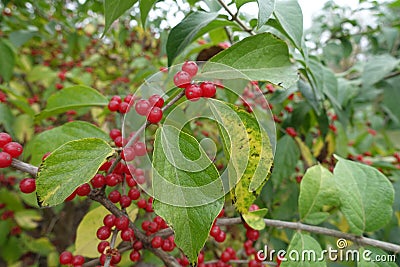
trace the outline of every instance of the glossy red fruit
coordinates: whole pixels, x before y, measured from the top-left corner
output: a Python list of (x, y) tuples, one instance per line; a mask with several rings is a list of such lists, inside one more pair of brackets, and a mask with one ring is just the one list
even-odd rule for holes
[(259, 237), (259, 231), (257, 230), (251, 229), (247, 229), (246, 233), (246, 237), (250, 240), (252, 241), (256, 241)]
[(155, 124), (161, 121), (163, 114), (162, 110), (158, 107), (153, 107), (147, 117), (147, 119), (150, 123)]
[(289, 136), (296, 137), (297, 135), (297, 134), (296, 130), (292, 127), (288, 127), (287, 129), (286, 127), (286, 132)]
[(128, 193), (128, 195), (131, 200), (135, 200), (139, 199), (140, 195), (140, 191), (136, 188), (131, 188)]
[(216, 85), (214, 83), (210, 82), (204, 82), (200, 84), (200, 87), (202, 91), (203, 97), (210, 98), (215, 96), (216, 92)]
[(102, 254), (103, 254), (107, 251), (105, 251), (108, 246), (109, 248), (110, 244), (108, 241), (102, 241), (98, 244), (97, 248), (98, 252)]
[(73, 259), (73, 255), (72, 253), (68, 251), (65, 251), (60, 254), (59, 259), (60, 264), (65, 265), (71, 264)]
[(86, 196), (91, 192), (91, 188), (89, 184), (88, 183), (84, 183), (86, 184), (83, 184), (76, 189), (76, 191), (77, 195), (82, 196)]
[(118, 203), (120, 201), (121, 197), (121, 195), (119, 191), (118, 190), (114, 190), (110, 192), (108, 196), (109, 200), (114, 203)]
[(224, 242), (226, 238), (226, 233), (223, 231), (221, 231), (218, 236), (214, 237), (215, 240), (220, 243)]
[(119, 230), (124, 230), (128, 229), (129, 225), (129, 219), (125, 216), (121, 216), (123, 217), (118, 217), (115, 221), (115, 227)]
[(135, 109), (138, 114), (142, 116), (148, 116), (146, 115), (150, 112), (151, 106), (150, 102), (147, 100), (142, 99), (138, 101), (135, 106)]
[(120, 204), (122, 208), (126, 208), (130, 206), (132, 201), (130, 197), (126, 195), (123, 195), (122, 197), (121, 195)]
[(126, 161), (130, 161), (134, 160), (135, 156), (136, 156), (135, 151), (133, 147), (125, 147), (122, 152), (121, 154), (121, 158)]
[(135, 239), (134, 230), (130, 228), (129, 228), (127, 229), (126, 229), (122, 231), (121, 232), (121, 239), (125, 241), (133, 241), (131, 240)]
[(152, 247), (155, 248), (159, 248), (161, 247), (163, 243), (163, 239), (159, 236), (155, 236), (155, 238), (154, 236), (151, 242)]
[(111, 230), (110, 228), (106, 226), (103, 226), (99, 228), (96, 233), (97, 238), (101, 240), (105, 240), (109, 238), (111, 234)]
[(10, 166), (12, 162), (12, 159), (11, 155), (5, 152), (0, 152), (0, 168), (5, 168)]
[(100, 174), (96, 174), (91, 180), (90, 182), (94, 188), (101, 188), (106, 184), (106, 180), (104, 176), (105, 175)]
[(3, 146), (3, 151), (7, 153), (12, 157), (15, 158), (19, 157), (22, 153), (23, 152), (23, 148), (22, 145), (16, 142), (9, 142)]
[(106, 215), (103, 219), (103, 224), (108, 227), (111, 228), (115, 225), (116, 216), (112, 214), (110, 214)]
[(7, 144), (13, 141), (12, 140), (12, 139), (10, 135), (6, 133), (2, 132), (1, 134), (0, 132), (0, 148), (2, 148)]
[(164, 100), (160, 95), (156, 94), (155, 94), (151, 96), (148, 100), (153, 108), (153, 106), (155, 106), (161, 108), (162, 108), (164, 104)]
[(123, 114), (128, 113), (130, 109), (130, 107), (129, 103), (125, 102), (123, 102), (119, 104), (119, 112)]
[(184, 71), (178, 71), (174, 76), (174, 83), (177, 87), (182, 88), (184, 88), (188, 86), (191, 82), (192, 76), (188, 73)]
[(141, 199), (137, 202), (137, 206), (140, 208), (146, 208), (147, 204), (146, 200), (145, 199)]
[(26, 179), (21, 180), (19, 184), (19, 189), (20, 187), (21, 192), (28, 194), (34, 192), (36, 189), (36, 183), (35, 179), (30, 178), (26, 178)]
[(222, 261), (226, 263), (231, 260), (231, 256), (229, 252), (225, 251), (221, 254), (220, 260), (221, 258), (221, 262)]
[(130, 253), (129, 257), (130, 255), (130, 259), (132, 262), (136, 262), (140, 260), (140, 253), (138, 251), (134, 250)]
[(188, 100), (192, 101), (196, 101), (198, 100), (203, 96), (201, 87), (199, 85), (195, 84), (192, 84), (185, 88), (185, 94)]
[(191, 77), (193, 77), (197, 74), (198, 70), (198, 65), (193, 61), (186, 61), (182, 66), (182, 71), (184, 71), (188, 73)]
[(79, 266), (84, 264), (85, 263), (85, 259), (84, 257), (80, 255), (77, 255), (73, 257), (72, 261), (72, 265), (75, 266)]
[(108, 103), (108, 108), (111, 112), (115, 112), (119, 110), (120, 106), (120, 103), (116, 101), (113, 100)]
[(135, 144), (134, 142), (133, 148), (135, 152), (136, 155), (139, 156), (143, 156), (147, 154), (147, 149), (145, 143), (141, 142), (136, 142)]

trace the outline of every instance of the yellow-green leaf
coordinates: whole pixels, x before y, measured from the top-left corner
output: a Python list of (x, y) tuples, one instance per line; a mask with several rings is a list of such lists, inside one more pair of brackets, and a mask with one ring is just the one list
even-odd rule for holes
[(256, 230), (261, 230), (265, 228), (265, 225), (264, 218), (268, 211), (269, 210), (265, 208), (263, 209), (255, 210), (242, 215), (243, 218), (248, 225), (252, 228)]

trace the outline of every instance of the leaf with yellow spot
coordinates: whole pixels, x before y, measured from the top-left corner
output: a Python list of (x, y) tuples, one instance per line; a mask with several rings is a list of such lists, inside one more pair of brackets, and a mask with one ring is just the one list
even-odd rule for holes
[[(215, 118), (218, 122), (221, 137), (224, 148), (225, 155), (229, 159), (229, 163), (227, 167), (232, 200), (238, 212), (242, 214), (248, 213), (248, 209), (258, 196), (263, 186), (268, 179), (273, 162), (273, 154), (271, 144), (267, 133), (258, 122), (256, 117), (252, 114), (232, 104), (213, 99), (210, 99), (209, 104), (211, 110)], [(224, 181), (224, 185), (228, 184)]]

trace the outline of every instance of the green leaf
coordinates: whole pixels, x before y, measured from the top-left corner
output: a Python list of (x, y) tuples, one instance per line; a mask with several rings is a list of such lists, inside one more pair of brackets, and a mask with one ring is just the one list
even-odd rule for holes
[[(326, 261), (322, 261), (318, 259), (323, 255), (322, 250), (319, 244), (315, 239), (308, 235), (303, 234), (296, 232), (292, 238), (289, 245), (287, 249), (288, 253), (284, 256), (288, 261), (282, 261), (281, 267), (297, 267), (301, 266), (314, 267), (323, 267), (327, 266)], [(296, 252), (298, 253), (291, 253)]]
[(90, 123), (82, 121), (74, 121), (41, 133), (35, 136), (27, 145), (24, 149), (24, 158), (30, 158), (30, 163), (34, 165), (38, 165), (42, 160), (43, 155), (54, 150), (67, 142), (79, 139), (86, 138), (96, 137), (104, 140), (109, 142), (109, 136), (104, 132), (100, 129), (94, 125)]
[(39, 121), (45, 118), (62, 113), (67, 111), (85, 107), (102, 106), (106, 106), (108, 103), (108, 99), (101, 94), (96, 90), (92, 88), (84, 86), (72, 86), (74, 87), (65, 88), (62, 90), (57, 92), (48, 98), (47, 102), (46, 109), (37, 115), (35, 119)]
[(24, 234), (21, 239), (24, 247), (29, 251), (39, 254), (39, 255), (46, 256), (50, 253), (56, 251), (56, 249), (54, 246), (47, 237), (41, 237), (36, 239), (28, 235)]
[(140, 14), (142, 25), (144, 27), (145, 27), (147, 18), (150, 11), (154, 5), (157, 1), (158, 0), (139, 0)]
[(14, 31), (10, 33), (9, 37), (10, 41), (14, 46), (18, 48), (24, 44), (28, 41), (33, 37), (39, 34), (38, 33), (38, 32), (24, 30), (20, 30), (18, 31)]
[(316, 165), (308, 169), (301, 182), (299, 200), (299, 209), (300, 219), (306, 223), (315, 224), (319, 224), (326, 220), (329, 215), (329, 213), (322, 210), (325, 205), (334, 206), (338, 206), (339, 202), (335, 182), (331, 172), (320, 165)]
[(6, 131), (7, 132), (13, 136), (14, 135), (13, 128), (13, 123), (15, 119), (13, 114), (8, 106), (2, 103), (0, 103), (0, 127), (4, 127), (4, 128)]
[(299, 50), (302, 50), (303, 32), (303, 17), (301, 8), (297, 0), (276, 0), (274, 14), (279, 23), (286, 32), (288, 36), (289, 36), (291, 40)]
[(25, 251), (23, 250), (20, 238), (14, 237), (16, 236), (11, 236), (7, 241), (7, 242), (2, 248), (0, 251), (0, 258), (8, 263), (7, 267), (8, 266), (15, 262), (23, 255)]
[(232, 200), (237, 210), (243, 214), (247, 213), (250, 206), (254, 201), (259, 193), (263, 184), (268, 180), (273, 161), (273, 154), (271, 144), (267, 132), (262, 128), (254, 115), (229, 103), (225, 103), (214, 99), (210, 99), (210, 108), (218, 122), (221, 137), (223, 141), (224, 149), (226, 155), (230, 160), (228, 166), (229, 184), (231, 187), (235, 186), (232, 192), (233, 194)]
[(33, 209), (27, 209), (15, 212), (15, 216), (14, 217), (18, 225), (24, 229), (35, 229), (38, 225), (39, 222), (42, 218), (38, 211)]
[(103, 35), (105, 35), (114, 21), (118, 19), (121, 15), (131, 8), (138, 0), (104, 0), (104, 6), (105, 22), (105, 26)]
[(165, 125), (157, 130), (154, 144), (153, 161), (153, 187), (155, 200), (153, 204), (155, 213), (162, 217), (172, 228), (175, 233), (175, 241), (178, 247), (180, 247), (191, 263), (196, 262), (198, 254), (203, 247), (208, 237), (213, 222), (221, 210), (224, 203), (222, 183), (220, 182), (218, 172), (201, 147), (195, 138), (187, 134), (172, 126)]
[[(100, 218), (103, 218), (110, 213), (107, 209), (102, 206), (98, 207), (93, 209), (86, 214), (80, 222), (76, 232), (75, 248), (74, 255), (81, 255), (85, 257), (92, 258), (98, 257), (99, 253), (97, 250), (97, 245), (96, 245), (99, 241), (96, 235), (97, 229), (104, 225)], [(136, 205), (131, 205), (127, 210), (129, 218), (133, 221), (135, 220), (138, 212), (138, 209)], [(119, 238), (116, 243), (116, 247), (123, 240)]]
[(254, 2), (256, 0), (235, 0), (236, 5), (238, 9), (245, 4), (250, 2)]
[(90, 181), (107, 158), (113, 155), (114, 151), (104, 140), (96, 138), (87, 138), (79, 140), (71, 141), (63, 145), (54, 151), (44, 160), (39, 169), (36, 180), (38, 201), (39, 205), (44, 207), (57, 205), (63, 202), (76, 188), (85, 183)]
[(348, 221), (351, 231), (355, 234), (360, 235), (365, 232), (374, 231), (379, 229), (387, 224), (390, 220), (392, 216), (392, 208), (394, 197), (394, 190), (392, 185), (388, 179), (380, 172), (376, 169), (367, 165), (347, 160), (336, 156), (338, 162), (334, 170), (334, 178), (340, 199), (341, 204), (340, 209)]
[(274, 161), (274, 166), (271, 179), (275, 185), (281, 184), (284, 179), (289, 179), (293, 172), (295, 168), (300, 157), (300, 152), (298, 147), (296, 143), (292, 137), (286, 135), (278, 140)]
[(248, 225), (253, 229), (257, 230), (261, 230), (265, 228), (265, 225), (264, 218), (268, 211), (269, 210), (265, 208), (263, 209), (255, 210), (242, 215), (243, 218)]
[[(280, 85), (283, 87), (288, 88), (297, 81), (298, 77), (296, 69), (291, 63), (289, 57), (288, 48), (285, 42), (281, 40), (269, 33), (264, 33), (248, 37), (237, 43), (213, 57), (210, 61), (220, 64), (205, 64), (203, 70), (203, 74), (209, 77), (225, 79), (230, 78), (247, 78), (248, 80), (267, 81)], [(237, 77), (239, 72), (243, 73), (243, 77)]]
[(186, 17), (177, 25), (170, 31), (167, 42), (166, 46), (168, 58), (168, 66), (171, 66), (175, 58), (194, 40), (199, 31), (213, 21), (218, 17), (218, 13), (214, 12), (202, 12), (198, 11), (190, 14)]
[(15, 54), (11, 46), (7, 42), (0, 40), (0, 77), (2, 77), (7, 83), (12, 77), (15, 64)]
[(393, 57), (388, 54), (379, 55), (371, 56), (367, 62), (364, 69), (362, 73), (362, 77), (363, 87), (368, 89), (370, 87), (374, 84), (381, 80), (394, 69), (399, 65), (400, 61)]
[(275, 0), (257, 0), (257, 1), (259, 8), (258, 18), (257, 27), (259, 28), (266, 23), (274, 11), (275, 7)]

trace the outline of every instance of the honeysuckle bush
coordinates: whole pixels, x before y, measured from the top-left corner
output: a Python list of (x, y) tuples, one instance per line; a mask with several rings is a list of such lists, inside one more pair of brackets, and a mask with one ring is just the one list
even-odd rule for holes
[[(360, 8), (353, 11), (328, 2), (309, 30), (304, 28), (301, 8), (296, 0), (174, 1), (111, 0), (97, 1), (3, 1), (0, 5), (0, 165), (0, 265), (15, 266), (127, 266), (145, 264), (156, 266), (297, 266), (398, 266), (400, 250), (400, 159), (399, 58), (399, 1), (376, 2), (360, 0)], [(314, 251), (318, 257), (329, 248), (347, 251), (370, 252), (369, 258), (386, 257), (386, 262), (372, 262), (365, 258), (335, 261), (327, 256), (320, 260), (310, 259), (278, 258), (272, 251)], [(251, 2), (259, 8), (254, 17), (245, 12)], [(177, 22), (168, 18), (185, 17)]]

